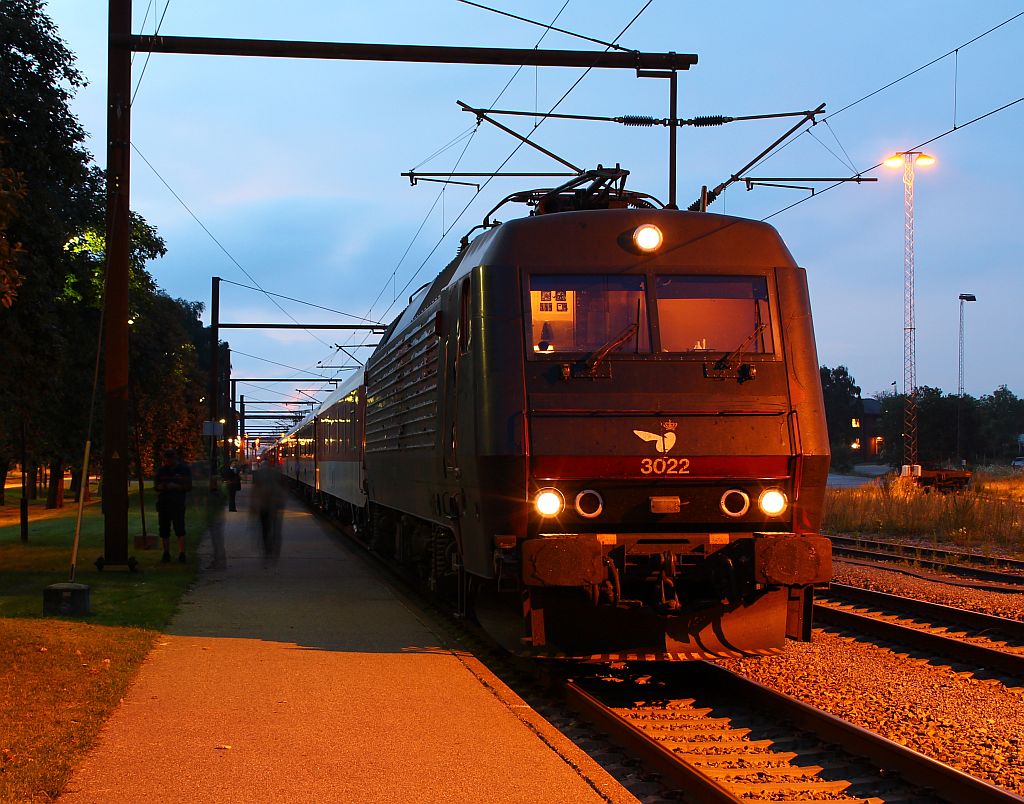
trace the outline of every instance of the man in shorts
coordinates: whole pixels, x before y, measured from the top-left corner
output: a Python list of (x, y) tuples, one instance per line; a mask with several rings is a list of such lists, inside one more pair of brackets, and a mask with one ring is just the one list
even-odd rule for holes
[(162, 464), (157, 470), (154, 483), (154, 487), (158, 494), (157, 503), (159, 530), (163, 545), (162, 563), (167, 563), (171, 561), (169, 547), (172, 526), (177, 538), (179, 551), (178, 561), (186, 564), (185, 541), (185, 524), (186, 494), (192, 489), (192, 478), (191, 471), (187, 465), (180, 461), (174, 449), (168, 449), (163, 452)]

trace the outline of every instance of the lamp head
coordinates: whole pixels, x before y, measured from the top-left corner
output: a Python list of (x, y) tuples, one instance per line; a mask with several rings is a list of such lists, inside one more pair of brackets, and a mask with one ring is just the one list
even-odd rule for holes
[(967, 293), (963, 293), (959, 295), (960, 301), (974, 302), (977, 300), (975, 294)]
[(887, 167), (894, 168), (903, 167), (908, 157), (910, 157), (912, 162), (915, 166), (928, 167), (934, 165), (936, 161), (934, 156), (921, 152), (912, 151), (910, 152), (898, 152), (890, 156), (883, 160), (882, 164)]

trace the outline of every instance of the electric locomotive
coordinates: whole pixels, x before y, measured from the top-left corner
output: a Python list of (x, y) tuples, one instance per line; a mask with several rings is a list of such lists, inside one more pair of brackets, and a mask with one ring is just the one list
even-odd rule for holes
[[(347, 417), (326, 406), (319, 419), (349, 418), (362, 433), (362, 454), (347, 477), (362, 477), (359, 493), (324, 491), (321, 474), (306, 481), (325, 504), (345, 509), (375, 549), (416, 570), (432, 588), (447, 592), (487, 623), (497, 623), (496, 613), (515, 610), (515, 628), (496, 626), (505, 642), (533, 655), (681, 659), (771, 652), (782, 647), (786, 636), (809, 640), (813, 591), (831, 576), (830, 543), (818, 533), (830, 457), (805, 275), (771, 225), (714, 214), (657, 208), (650, 198), (624, 189), (626, 170), (598, 168), (559, 188), (521, 193), (507, 198), (534, 206), (531, 216), (498, 223), (490, 220), (436, 279), (419, 290), (387, 331), (360, 376), (346, 385)], [(305, 437), (314, 463), (332, 439), (316, 416), (291, 435), (293, 447)]]

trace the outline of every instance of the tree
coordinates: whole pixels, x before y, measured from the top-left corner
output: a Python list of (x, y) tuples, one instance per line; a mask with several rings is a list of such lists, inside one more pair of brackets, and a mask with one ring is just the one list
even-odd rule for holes
[[(959, 457), (975, 464), (1004, 461), (1017, 454), (1017, 437), (1024, 429), (1024, 400), (1019, 399), (1005, 386), (1000, 386), (990, 395), (983, 396), (980, 400), (968, 395), (958, 399), (956, 394), (944, 394), (941, 389), (924, 386), (917, 388), (918, 452), (921, 465), (933, 467), (957, 465), (957, 427), (959, 418)], [(903, 395), (880, 396), (882, 407), (882, 431), (885, 441), (885, 459), (893, 465), (900, 465), (903, 460), (902, 434), (905, 399)]]
[[(199, 317), (203, 308), (201, 303), (172, 298), (160, 291), (146, 267), (147, 263), (163, 255), (167, 248), (155, 229), (133, 211), (131, 215), (129, 307), (130, 311), (129, 374), (130, 430), (138, 461), (147, 473), (153, 470), (153, 455), (163, 447), (183, 448), (186, 454), (197, 448), (201, 430), (204, 381), (200, 372), (198, 346), (206, 340)], [(105, 263), (105, 234), (98, 220), (71, 239), (66, 248), (80, 260), (78, 270), (65, 278), (65, 298), (98, 309), (101, 304)], [(90, 354), (95, 355), (94, 345), (89, 345)], [(91, 372), (87, 380), (91, 388)]]
[[(0, 0), (0, 305), (0, 341), (4, 344), (5, 360), (0, 362), (0, 466), (6, 468), (25, 442), (28, 461), (48, 461), (60, 484), (52, 493), (59, 498), (64, 465), (77, 466), (88, 423), (89, 397), (93, 390), (105, 273), (106, 177), (83, 146), (85, 134), (68, 104), (84, 80), (39, 0)], [(145, 264), (166, 252), (156, 229), (131, 212), (130, 305), (136, 323), (131, 343), (133, 365), (129, 391), (135, 414), (129, 425), (148, 439), (170, 438), (187, 447), (186, 438), (199, 439), (201, 380), (197, 382), (197, 345), (202, 343), (201, 305), (171, 298), (159, 291)], [(96, 455), (104, 433), (98, 425), (93, 434)], [(146, 421), (163, 430), (158, 434), (142, 425)]]
[(7, 230), (14, 218), (18, 202), (25, 197), (26, 192), (22, 175), (9, 168), (0, 168), (0, 304), (5, 308), (10, 308), (16, 296), (16, 292), (23, 279), (17, 268), (24, 250), (20, 242), (12, 242), (7, 235)]
[(52, 399), (58, 388), (69, 341), (61, 321), (59, 298), (69, 261), (63, 244), (90, 217), (89, 155), (82, 145), (86, 135), (68, 107), (75, 91), (85, 82), (74, 66), (74, 57), (58, 36), (54, 24), (43, 12), (42, 0), (0, 0), (0, 165), (5, 217), (0, 267), (3, 271), (6, 309), (0, 312), (0, 342), (4, 343), (5, 359), (0, 362), (0, 463), (6, 468), (12, 454), (20, 454), (23, 440), (30, 454), (44, 450), (47, 432), (45, 400)]
[(820, 373), (833, 467), (844, 469), (852, 465), (856, 452), (852, 445), (857, 435), (853, 426), (853, 420), (861, 418), (863, 409), (860, 397), (861, 390), (845, 366), (840, 365), (833, 369), (824, 366), (820, 367)]
[(1024, 432), (1024, 401), (1015, 396), (1006, 386), (1002, 385), (989, 395), (982, 396), (979, 403), (979, 445), (985, 457), (991, 460), (1007, 460), (1018, 454), (1018, 436)]
[(166, 447), (179, 449), (184, 455), (201, 454), (199, 442), (204, 414), (202, 399), (204, 382), (197, 359), (198, 350), (194, 338), (197, 329), (203, 331), (199, 318), (203, 304), (173, 298), (159, 292), (148, 297), (144, 307), (135, 311), (132, 325), (130, 395), (133, 432), (137, 455), (147, 472), (152, 470), (157, 455)]
[(918, 453), (919, 463), (924, 466), (935, 467), (953, 464), (956, 448), (957, 394), (944, 394), (940, 388), (922, 386), (917, 389)]
[[(48, 434), (48, 449), (52, 475), (62, 474), (65, 467), (71, 465), (74, 489), (78, 489), (80, 456), (89, 425), (87, 413), (91, 407), (90, 398), (94, 393), (103, 394), (94, 387), (106, 264), (104, 222), (106, 176), (94, 166), (88, 175), (92, 200), (88, 224), (73, 235), (64, 246), (67, 257), (67, 267), (58, 301), (62, 315), (62, 323), (67, 333), (81, 333), (79, 338), (69, 337), (61, 375), (62, 381), (53, 400), (55, 415)], [(129, 263), (130, 279), (130, 310), (135, 310), (145, 306), (157, 290), (145, 263), (164, 255), (166, 247), (156, 230), (134, 211), (130, 216), (131, 227)], [(92, 441), (98, 445), (102, 442), (101, 416), (94, 415)]]

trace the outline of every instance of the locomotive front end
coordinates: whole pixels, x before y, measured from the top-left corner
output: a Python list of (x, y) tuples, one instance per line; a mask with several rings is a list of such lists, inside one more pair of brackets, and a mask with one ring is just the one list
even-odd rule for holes
[(527, 643), (533, 653), (661, 658), (696, 658), (769, 652), (782, 647), (786, 636), (809, 639), (813, 588), (831, 577), (830, 543), (818, 531), (829, 458), (805, 277), (771, 226), (732, 218), (674, 211), (602, 210), (541, 216), (524, 222), (516, 259), (520, 271), (528, 454), (527, 526), (518, 538), (496, 537), (496, 565), (517, 569)]

